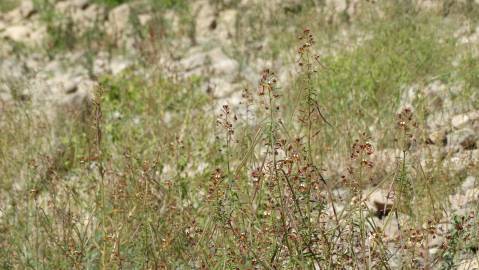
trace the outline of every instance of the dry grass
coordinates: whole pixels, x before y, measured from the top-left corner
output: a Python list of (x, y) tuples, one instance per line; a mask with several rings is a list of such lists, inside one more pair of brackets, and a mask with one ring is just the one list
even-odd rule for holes
[[(477, 62), (449, 35), (459, 21), (446, 21), (435, 13), (411, 12), (389, 6), (385, 15), (373, 21), (366, 15), (360, 22), (362, 32), (372, 35), (354, 50), (337, 48), (333, 54), (318, 58), (317, 52), (327, 40), (322, 34), (334, 32), (337, 25), (327, 29), (298, 30), (292, 36), (302, 36), (299, 40), (288, 36), (267, 48), (273, 57), (294, 52), (300, 74), (289, 82), (279, 82), (272, 69), (259, 73), (259, 84), (245, 92), (242, 104), (225, 104), (220, 114), (214, 114), (212, 98), (198, 90), (202, 78), (173, 80), (161, 74), (145, 79), (130, 70), (114, 77), (103, 76), (89, 117), (84, 122), (73, 116), (47, 122), (25, 101), (3, 111), (0, 121), (0, 268), (12, 269), (315, 269), (390, 269), (399, 264), (403, 269), (454, 269), (461, 255), (474, 253), (477, 248), (477, 216), (453, 217), (447, 240), (437, 257), (429, 256), (427, 244), (444, 218), (448, 202), (444, 198), (453, 192), (465, 175), (449, 173), (442, 160), (433, 160), (424, 169), (419, 161), (431, 149), (425, 144), (427, 101), (414, 103), (414, 111), (406, 110), (397, 115), (402, 89), (414, 83), (425, 85), (434, 77), (447, 84), (464, 83), (464, 90), (456, 99), (457, 104), (478, 108), (470, 99), (478, 91)], [(395, 197), (393, 206), (382, 214), (371, 213), (366, 188), (391, 190)], [(385, 148), (399, 148), (399, 160), (387, 174), (373, 160), (378, 151)], [(399, 227), (393, 240), (388, 237), (386, 228)], [(309, 10), (295, 23), (311, 22)], [(478, 175), (479, 169), (476, 164), (466, 170), (469, 175)], [(457, 57), (463, 58), (457, 67), (450, 63)], [(272, 27), (272, 37), (281, 29)]]

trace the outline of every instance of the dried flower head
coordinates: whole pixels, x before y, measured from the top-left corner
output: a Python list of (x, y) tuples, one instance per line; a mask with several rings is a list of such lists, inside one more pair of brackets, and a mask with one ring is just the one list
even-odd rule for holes
[(402, 145), (403, 150), (409, 150), (416, 142), (414, 131), (418, 126), (417, 120), (416, 122), (413, 111), (409, 108), (404, 108), (397, 116), (397, 122), (396, 126), (402, 132), (402, 137), (398, 139)]

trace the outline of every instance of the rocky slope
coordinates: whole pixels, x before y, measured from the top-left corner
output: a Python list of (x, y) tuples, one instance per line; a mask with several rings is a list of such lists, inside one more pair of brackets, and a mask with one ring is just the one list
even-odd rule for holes
[[(164, 11), (158, 16), (146, 2), (135, 1), (110, 8), (89, 0), (56, 1), (44, 6), (30, 0), (25, 0), (16, 8), (0, 15), (0, 111), (28, 102), (36, 113), (52, 121), (60, 117), (80, 115), (90, 112), (93, 97), (102, 77), (132, 72), (146, 78), (158, 70), (175, 80), (201, 78), (201, 85), (194, 91), (203, 91), (212, 97), (218, 108), (225, 103), (240, 104), (243, 89), (256, 87), (260, 71), (267, 66), (280, 71), (278, 77), (284, 86), (293, 81), (298, 72), (294, 56), (279, 54), (276, 58), (263, 55), (263, 48), (271, 45), (273, 37), (268, 35), (254, 39), (243, 32), (260, 26), (243, 27), (241, 17), (250, 15), (250, 6), (259, 1), (224, 1), (219, 5), (206, 0), (194, 1), (189, 8), (190, 16), (186, 22), (180, 10), (170, 9)], [(414, 135), (414, 141), (407, 151), (412, 176), (420, 178), (424, 170), (438, 170), (460, 179), (461, 183), (444, 199), (442, 215), (430, 223), (423, 223), (431, 231), (415, 243), (421, 247), (431, 260), (440, 260), (441, 253), (450, 242), (451, 232), (465, 226), (477, 228), (477, 206), (479, 202), (478, 174), (479, 154), (479, 130), (478, 89), (474, 89), (466, 102), (458, 98), (465, 87), (464, 82), (452, 80), (448, 82), (433, 77), (429, 81), (404, 86), (397, 111), (399, 115), (415, 110), (417, 103), (425, 107), (424, 130)], [(362, 197), (376, 226), (385, 233), (385, 240), (392, 255), (390, 262), (392, 268), (401, 268), (400, 249), (405, 247), (399, 238), (402, 224), (408, 222), (391, 215), (384, 218), (396, 199), (392, 187), (376, 185), (364, 189)], [(362, 1), (325, 1), (324, 5), (316, 7), (329, 23), (342, 22), (335, 37), (339, 47), (354, 51), (372, 33), (360, 33), (361, 38), (356, 38), (355, 17), (364, 12)], [(377, 169), (373, 177), (376, 183), (381, 183), (384, 178), (396, 174), (407, 150), (394, 148), (376, 149), (371, 159)], [(479, 26), (465, 24), (456, 30), (454, 39), (462, 46), (472, 47), (473, 59), (477, 57)], [(332, 157), (325, 165), (329, 179), (340, 178), (347, 169), (348, 161)], [(280, 11), (294, 15), (301, 6), (301, 1), (275, 1), (276, 9), (265, 9), (262, 15), (274, 17), (273, 11)], [(475, 269), (479, 267), (477, 258), (464, 251), (458, 269)], [(434, 1), (417, 1), (418, 8), (444, 11), (444, 6)], [(348, 208), (341, 200), (348, 192), (338, 186), (333, 191), (338, 209)], [(148, 37), (168, 33), (174, 37), (163, 44), (148, 43)], [(335, 55), (335, 48), (322, 50), (320, 56)], [(88, 36), (100, 34), (100, 41), (89, 42)], [(403, 127), (411, 118), (405, 118), (397, 123)], [(246, 61), (237, 55), (250, 53)], [(167, 21), (162, 25), (154, 27), (159, 21)], [(454, 219), (462, 216), (460, 222)]]

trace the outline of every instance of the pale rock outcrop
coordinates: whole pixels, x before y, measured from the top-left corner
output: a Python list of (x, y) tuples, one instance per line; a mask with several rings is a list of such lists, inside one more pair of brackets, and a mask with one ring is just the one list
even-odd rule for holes
[(374, 190), (365, 192), (366, 199), (366, 203), (370, 211), (376, 216), (380, 219), (389, 214), (393, 208), (395, 199), (393, 191), (384, 190), (380, 189), (376, 189)]
[(476, 142), (479, 138), (479, 134), (473, 130), (469, 128), (461, 128), (463, 129), (453, 131), (447, 135), (447, 147), (449, 151), (458, 151), (463, 149), (466, 150), (472, 150), (477, 148)]

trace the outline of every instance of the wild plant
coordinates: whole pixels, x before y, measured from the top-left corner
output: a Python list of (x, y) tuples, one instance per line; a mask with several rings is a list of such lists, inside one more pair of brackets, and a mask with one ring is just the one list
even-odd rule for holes
[(414, 214), (411, 207), (411, 204), (414, 199), (414, 190), (411, 189), (414, 186), (408, 173), (407, 161), (408, 155), (413, 147), (417, 145), (415, 131), (418, 125), (410, 108), (406, 108), (397, 115), (397, 129), (399, 132), (397, 140), (402, 155), (400, 161), (399, 172), (395, 181), (396, 190), (398, 195), (398, 202), (403, 208), (402, 210), (410, 215)]

